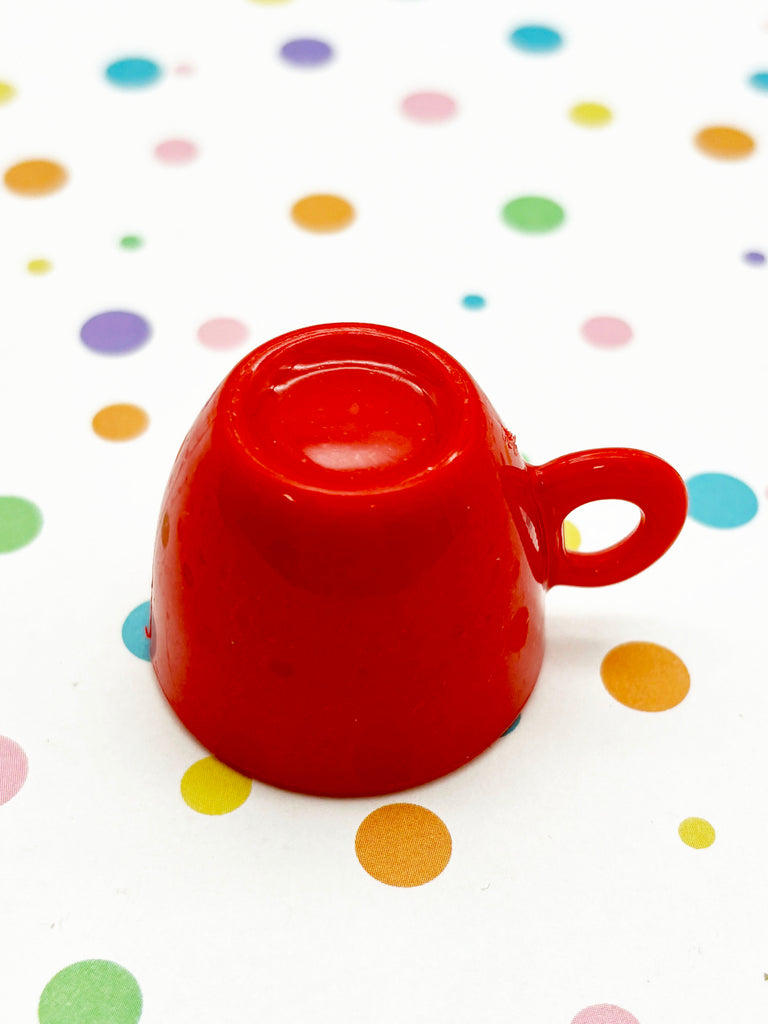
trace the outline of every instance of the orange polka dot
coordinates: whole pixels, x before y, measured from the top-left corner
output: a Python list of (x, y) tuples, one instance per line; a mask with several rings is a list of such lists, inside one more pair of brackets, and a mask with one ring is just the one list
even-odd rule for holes
[(613, 648), (604, 658), (600, 670), (603, 683), (610, 694), (621, 703), (634, 709), (645, 711), (658, 711), (667, 710), (679, 704), (687, 695), (690, 687), (690, 677), (686, 667), (679, 657), (665, 647), (649, 642), (629, 642)]
[(393, 803), (379, 808), (367, 816), (358, 828), (355, 841), (356, 854), (363, 868), (375, 879), (391, 886), (410, 887), (421, 885), (434, 879), (444, 870), (451, 856), (452, 844), (450, 833), (440, 818), (424, 807), (408, 803)]
[(66, 169), (58, 163), (44, 159), (32, 159), (15, 164), (6, 171), (4, 178), (6, 186), (14, 193), (25, 196), (40, 196), (47, 195), (60, 189), (68, 180), (68, 175)]
[(728, 126), (710, 126), (699, 131), (695, 138), (695, 144), (704, 154), (718, 159), (731, 160), (742, 159), (750, 155), (755, 148), (755, 141), (750, 135), (738, 129)]
[(345, 228), (354, 220), (355, 212), (353, 206), (345, 199), (339, 196), (327, 194), (313, 194), (305, 197), (297, 201), (293, 206), (291, 212), (292, 217), (296, 224), (307, 230), (317, 232), (334, 232)]
[(95, 433), (106, 440), (115, 441), (123, 441), (132, 439), (140, 435), (148, 428), (149, 418), (146, 412), (136, 405), (122, 403), (104, 407), (93, 417), (92, 426)]

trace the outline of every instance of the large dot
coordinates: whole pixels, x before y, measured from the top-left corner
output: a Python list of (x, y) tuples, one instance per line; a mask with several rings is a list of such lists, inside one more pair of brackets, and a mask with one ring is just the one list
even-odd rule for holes
[(763, 266), (766, 262), (766, 257), (763, 252), (755, 250), (744, 252), (743, 259), (747, 264), (754, 266)]
[(529, 24), (517, 28), (510, 33), (509, 42), (517, 49), (524, 52), (534, 54), (544, 54), (553, 52), (560, 48), (563, 42), (563, 38), (559, 32), (551, 27), (537, 24)]
[(667, 710), (679, 704), (688, 694), (690, 686), (689, 672), (680, 658), (670, 650), (654, 643), (637, 641), (625, 643), (612, 648), (605, 656), (600, 667), (600, 672), (604, 686), (617, 701), (633, 709), (651, 712)]
[(408, 95), (402, 102), (401, 107), (404, 114), (412, 120), (430, 123), (446, 121), (455, 115), (457, 107), (456, 102), (449, 96), (436, 92), (419, 92)]
[(104, 407), (95, 414), (92, 420), (92, 428), (97, 435), (104, 439), (112, 441), (124, 441), (133, 439), (145, 432), (149, 424), (149, 417), (143, 409), (133, 404), (127, 403), (118, 403)]
[(80, 329), (80, 338), (90, 350), (104, 354), (122, 354), (134, 351), (146, 343), (150, 335), (150, 324), (140, 315), (125, 311), (107, 311), (90, 318)]
[(572, 1019), (571, 1024), (639, 1024), (637, 1018), (628, 1011), (614, 1004), (594, 1004), (583, 1009)]
[(10, 83), (4, 81), (0, 81), (0, 105), (7, 103), (14, 99), (17, 93), (15, 87)]
[(358, 828), (355, 841), (356, 854), (363, 868), (376, 880), (392, 886), (409, 887), (421, 885), (434, 879), (444, 870), (451, 856), (452, 842), (448, 829), (438, 816), (424, 807), (408, 803), (393, 803), (379, 808), (368, 815)]
[(157, 159), (166, 164), (173, 165), (182, 165), (190, 163), (198, 157), (198, 148), (194, 142), (184, 139), (167, 139), (155, 146), (154, 153)]
[(735, 160), (742, 159), (750, 155), (755, 148), (754, 139), (744, 131), (730, 126), (709, 126), (698, 132), (694, 140), (700, 151), (711, 157), (726, 160)]
[(579, 126), (593, 128), (604, 127), (612, 121), (612, 112), (607, 106), (596, 102), (582, 102), (575, 105), (570, 109), (569, 114), (572, 121)]
[(763, 70), (763, 71), (756, 72), (749, 77), (748, 82), (752, 87), (759, 91), (768, 91), (768, 71)]
[(150, 642), (147, 634), (150, 618), (150, 601), (145, 601), (133, 609), (124, 620), (121, 633), (124, 644), (131, 653), (142, 660), (150, 661)]
[(205, 322), (198, 328), (197, 335), (200, 342), (208, 348), (220, 350), (229, 349), (240, 345), (248, 338), (249, 332), (245, 324), (234, 318), (221, 317), (211, 319)]
[(330, 45), (322, 40), (311, 38), (299, 38), (288, 41), (281, 47), (280, 55), (287, 63), (301, 67), (316, 67), (326, 63), (333, 57), (333, 51)]
[(315, 232), (334, 232), (345, 228), (353, 221), (355, 214), (354, 208), (345, 198), (331, 194), (313, 194), (298, 200), (291, 209), (291, 215), (296, 224), (307, 230)]
[(623, 346), (631, 340), (633, 333), (630, 325), (620, 318), (608, 316), (601, 316), (589, 319), (582, 325), (581, 330), (583, 337), (593, 345), (600, 348), (615, 348)]
[(6, 803), (16, 795), (25, 783), (28, 772), (28, 760), (26, 754), (18, 743), (8, 737), (0, 736), (0, 805)]
[(197, 761), (186, 770), (181, 781), (181, 793), (184, 800), (192, 809), (200, 813), (211, 815), (221, 815), (233, 811), (244, 803), (251, 791), (252, 781), (210, 756)]
[(48, 195), (58, 190), (66, 183), (68, 176), (66, 169), (60, 164), (54, 161), (46, 159), (31, 159), (13, 165), (5, 172), (4, 181), (9, 190), (21, 196), (36, 197)]
[(105, 74), (110, 84), (129, 89), (146, 87), (154, 83), (160, 78), (161, 70), (158, 64), (148, 58), (140, 57), (128, 57), (113, 62), (106, 69)]
[(723, 529), (738, 527), (748, 522), (756, 515), (758, 508), (758, 500), (756, 494), (746, 483), (731, 475), (717, 472), (709, 472), (695, 475), (686, 481), (688, 496), (688, 513), (691, 518), (705, 525)]
[(699, 817), (690, 817), (683, 820), (678, 827), (678, 833), (682, 841), (690, 847), (697, 849), (707, 848), (714, 843), (716, 836), (715, 829), (707, 820)]
[(39, 1001), (38, 1014), (40, 1024), (137, 1024), (142, 1012), (142, 994), (134, 975), (118, 964), (107, 960), (83, 960), (71, 964), (53, 976), (44, 989)]
[(25, 498), (10, 495), (0, 496), (0, 553), (10, 552), (26, 546), (38, 535), (42, 527), (43, 518), (40, 510), (37, 505)]
[(539, 196), (521, 196), (507, 202), (502, 210), (502, 218), (508, 226), (527, 233), (541, 233), (550, 231), (556, 228), (563, 222), (565, 214), (563, 208), (557, 203), (551, 199)]

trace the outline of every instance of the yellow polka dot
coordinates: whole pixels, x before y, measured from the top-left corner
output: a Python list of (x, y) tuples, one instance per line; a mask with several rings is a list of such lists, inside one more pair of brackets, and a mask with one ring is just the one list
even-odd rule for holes
[(29, 273), (36, 275), (43, 275), (51, 271), (53, 266), (49, 260), (42, 258), (39, 258), (28, 261), (27, 265), (27, 269)]
[(573, 106), (570, 111), (569, 115), (572, 121), (580, 126), (594, 128), (599, 127), (603, 127), (612, 121), (613, 115), (610, 109), (601, 103), (591, 102), (583, 102)]
[(0, 81), (0, 105), (4, 104), (14, 99), (17, 94), (16, 90), (13, 85), (4, 81)]
[(355, 212), (353, 206), (345, 199), (339, 196), (327, 194), (313, 194), (305, 197), (296, 202), (292, 207), (291, 214), (295, 223), (307, 230), (317, 232), (331, 232), (340, 230), (347, 227), (354, 220)]
[(645, 642), (629, 642), (613, 648), (604, 658), (600, 670), (603, 683), (610, 694), (621, 703), (634, 709), (646, 711), (660, 711), (669, 709), (680, 703), (689, 692), (690, 678), (687, 668), (680, 658), (671, 651), (657, 644)]
[(695, 817), (690, 817), (683, 820), (678, 827), (678, 833), (683, 842), (690, 847), (697, 849), (702, 849), (711, 846), (715, 840), (715, 830), (711, 824), (703, 818)]
[(102, 408), (93, 418), (92, 425), (94, 432), (99, 436), (107, 440), (116, 441), (123, 441), (132, 439), (140, 435), (148, 428), (149, 418), (146, 412), (136, 405), (125, 403), (119, 403)]
[(424, 807), (408, 803), (393, 803), (379, 808), (367, 816), (358, 828), (355, 841), (356, 854), (363, 868), (376, 880), (392, 886), (409, 887), (421, 885), (432, 880), (442, 872), (450, 859), (452, 846), (450, 833), (440, 818)]
[(712, 126), (702, 129), (695, 137), (695, 144), (702, 152), (711, 157), (727, 160), (743, 159), (751, 154), (755, 148), (755, 140), (745, 132), (729, 126)]
[(581, 536), (577, 527), (566, 519), (563, 523), (563, 538), (565, 549), (573, 551), (578, 550), (581, 544)]
[(187, 769), (181, 781), (181, 793), (184, 800), (193, 810), (210, 815), (220, 815), (231, 812), (244, 803), (250, 793), (252, 785), (251, 780), (234, 771), (214, 758), (209, 756), (197, 761)]
[(42, 159), (34, 159), (21, 162), (14, 165), (5, 172), (4, 181), (9, 190), (19, 195), (34, 197), (47, 195), (60, 189), (66, 182), (68, 178), (67, 172), (63, 166), (53, 161)]
[(277, 5), (283, 3), (288, 2), (288, 0), (252, 0), (250, 1), (265, 5)]

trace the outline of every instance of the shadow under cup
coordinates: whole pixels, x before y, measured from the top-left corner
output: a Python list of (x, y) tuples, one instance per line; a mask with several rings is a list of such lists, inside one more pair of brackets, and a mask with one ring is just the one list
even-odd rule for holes
[(475, 757), (509, 727), (533, 688), (543, 657), (542, 601), (547, 566), (533, 478), (482, 392), (457, 361), (421, 338), (388, 327), (337, 323), (290, 333), (254, 351), (233, 370), (204, 408), (180, 450), (165, 494), (155, 550), (151, 624), (152, 661), (162, 688), (181, 721), (215, 756), (244, 774), (284, 788), (315, 794), (355, 796), (399, 791), (445, 774)]

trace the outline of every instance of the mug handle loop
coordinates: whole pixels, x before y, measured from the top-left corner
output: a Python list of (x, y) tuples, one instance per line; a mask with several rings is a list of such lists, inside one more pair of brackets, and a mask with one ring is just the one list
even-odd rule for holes
[[(613, 584), (625, 580), (647, 568), (669, 548), (683, 527), (687, 512), (687, 491), (683, 480), (671, 466), (660, 458), (640, 450), (623, 448), (605, 448), (572, 453), (538, 466), (529, 466), (537, 481), (537, 494), (549, 555), (548, 588), (560, 584), (591, 587)], [(600, 551), (585, 553), (570, 551), (564, 545), (563, 522), (567, 514), (580, 505), (604, 499), (621, 499), (635, 504), (641, 511), (640, 522), (633, 532), (617, 543)]]

